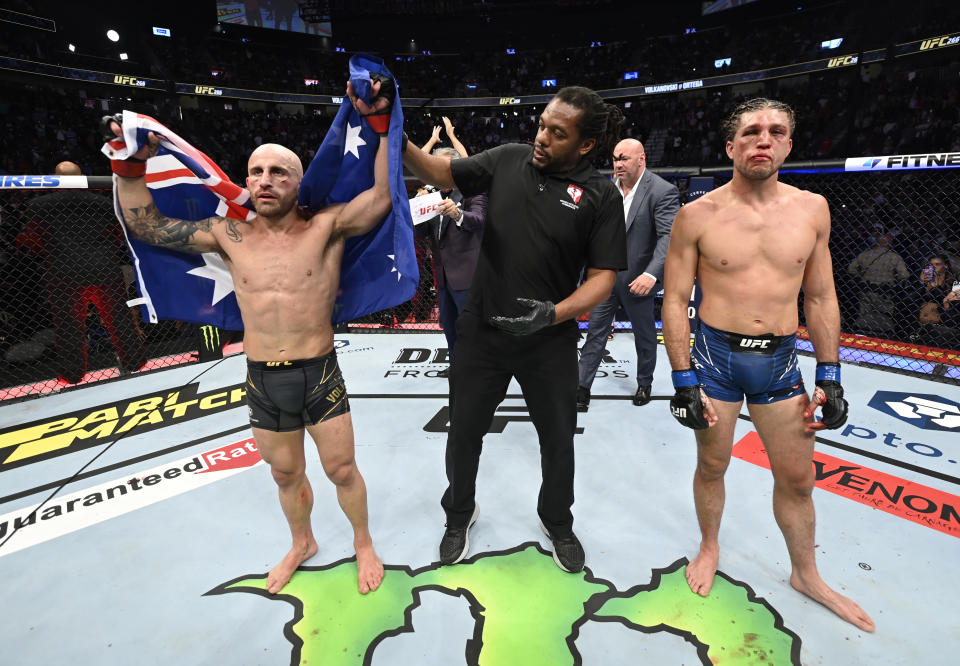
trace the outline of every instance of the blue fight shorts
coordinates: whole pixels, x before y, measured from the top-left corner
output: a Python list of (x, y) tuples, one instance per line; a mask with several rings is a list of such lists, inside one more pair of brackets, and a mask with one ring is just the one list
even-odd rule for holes
[(691, 355), (693, 368), (708, 397), (729, 402), (738, 402), (745, 396), (748, 404), (768, 404), (806, 393), (799, 367), (796, 346), (796, 335), (778, 336), (771, 335), (749, 336), (717, 330), (700, 321)]

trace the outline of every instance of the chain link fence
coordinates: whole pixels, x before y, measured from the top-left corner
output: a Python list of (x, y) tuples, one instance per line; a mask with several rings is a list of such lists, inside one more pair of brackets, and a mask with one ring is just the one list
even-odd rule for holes
[[(960, 384), (960, 184), (960, 169), (923, 169), (880, 172), (840, 172), (835, 169), (781, 172), (780, 181), (823, 195), (829, 203), (832, 222), (831, 249), (836, 287), (841, 313), (841, 359), (932, 375)], [(805, 325), (801, 295), (799, 306), (801, 327)], [(718, 187), (729, 177), (716, 177)], [(800, 341), (803, 348), (810, 349), (809, 341)]]
[[(136, 295), (133, 272), (120, 227), (113, 213), (109, 190), (41, 192), (36, 190), (6, 189), (0, 194), (0, 400), (51, 392), (72, 384), (98, 381), (131, 373), (217, 357), (231, 339), (225, 332), (188, 323), (167, 321), (151, 324), (141, 319), (139, 309), (125, 304)], [(848, 173), (813, 170), (781, 172), (782, 181), (826, 196), (832, 215), (831, 249), (842, 320), (842, 359), (930, 375), (960, 383), (960, 169), (911, 170), (883, 173)], [(437, 291), (429, 240), (415, 240), (422, 278), (415, 296), (405, 304), (345, 324), (340, 330), (381, 332), (439, 331)], [(660, 172), (679, 187), (682, 202), (686, 202), (693, 168)], [(729, 179), (729, 174), (717, 173), (713, 181), (717, 187)], [(629, 321), (616, 321), (616, 329), (629, 329)], [(800, 346), (810, 350), (809, 341), (801, 339)], [(407, 183), (412, 197), (417, 183)], [(804, 325), (801, 294), (800, 321)]]
[(168, 321), (151, 324), (141, 320), (139, 309), (126, 306), (128, 299), (136, 298), (134, 275), (121, 228), (115, 216), (109, 190), (77, 190), (43, 191), (18, 189), (0, 189), (0, 400), (47, 393), (75, 384), (93, 382), (145, 370), (195, 361), (203, 345), (204, 327)]

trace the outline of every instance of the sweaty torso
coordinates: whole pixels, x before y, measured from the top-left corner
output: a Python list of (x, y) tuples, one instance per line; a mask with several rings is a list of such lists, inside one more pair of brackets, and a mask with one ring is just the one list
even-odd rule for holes
[(808, 259), (814, 248), (818, 235), (814, 194), (780, 183), (775, 198), (761, 204), (748, 204), (736, 197), (727, 185), (696, 202), (699, 256), (697, 278), (703, 292), (700, 315), (704, 322), (715, 328), (738, 333), (784, 335), (794, 333), (798, 326), (798, 296)]
[(312, 358), (328, 353), (333, 347), (332, 311), (339, 286), (340, 268), (344, 246), (343, 239), (332, 234), (334, 211), (327, 209), (306, 220), (297, 220), (286, 229), (273, 228), (259, 216), (251, 224), (241, 225), (241, 241), (218, 238), (227, 265), (231, 273), (245, 328), (243, 349), (251, 361), (290, 360)]

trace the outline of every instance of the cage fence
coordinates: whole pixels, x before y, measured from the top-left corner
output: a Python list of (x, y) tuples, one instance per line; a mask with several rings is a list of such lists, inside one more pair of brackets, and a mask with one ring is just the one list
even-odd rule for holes
[[(72, 384), (96, 382), (135, 372), (212, 359), (222, 355), (225, 344), (240, 341), (242, 334), (185, 322), (163, 321), (151, 324), (141, 317), (139, 308), (126, 305), (137, 296), (133, 267), (112, 207), (108, 178), (95, 189), (54, 191), (14, 187), (0, 190), (0, 401), (55, 391)], [(829, 168), (784, 169), (781, 181), (825, 196), (832, 216), (831, 250), (842, 324), (841, 358), (848, 362), (869, 364), (938, 377), (960, 385), (960, 169), (928, 169), (851, 173)], [(436, 284), (429, 240), (415, 240), (421, 276), (415, 296), (408, 302), (345, 324), (338, 330), (355, 332), (440, 331)], [(704, 173), (715, 188), (730, 180), (728, 171), (678, 168), (660, 172), (677, 185), (684, 203), (704, 189)], [(805, 333), (802, 292), (798, 304), (801, 349), (812, 349)], [(629, 322), (618, 316), (616, 330), (629, 330)], [(407, 182), (411, 198), (416, 193), (416, 181)]]

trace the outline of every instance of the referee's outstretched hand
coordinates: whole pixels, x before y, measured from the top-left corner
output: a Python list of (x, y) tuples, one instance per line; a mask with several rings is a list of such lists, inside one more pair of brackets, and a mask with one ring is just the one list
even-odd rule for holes
[(517, 317), (491, 316), (488, 321), (494, 326), (510, 334), (520, 336), (530, 334), (555, 322), (555, 308), (552, 302), (517, 297), (516, 301), (528, 311), (524, 315)]

